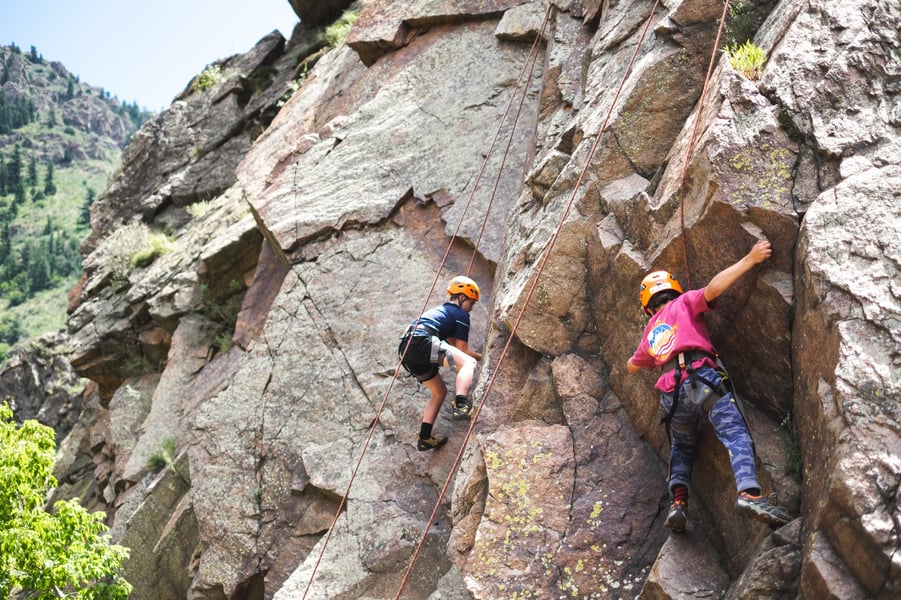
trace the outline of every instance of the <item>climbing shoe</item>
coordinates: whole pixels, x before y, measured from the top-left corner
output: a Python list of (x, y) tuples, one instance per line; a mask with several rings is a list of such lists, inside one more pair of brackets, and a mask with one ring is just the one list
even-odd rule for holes
[(472, 404), (470, 400), (464, 397), (457, 397), (452, 403), (452, 418), (455, 420), (464, 420), (470, 418), (472, 411)]
[(681, 532), (685, 531), (688, 509), (686, 500), (679, 499), (672, 502), (664, 524), (665, 527), (675, 532)]
[(791, 520), (791, 516), (782, 508), (771, 504), (765, 496), (755, 496), (745, 491), (739, 493), (735, 506), (735, 512), (743, 516), (749, 517), (766, 523), (773, 527), (779, 527), (786, 524)]
[(420, 451), (434, 450), (442, 447), (447, 441), (447, 437), (433, 437), (426, 438), (419, 438), (417, 442), (417, 449)]

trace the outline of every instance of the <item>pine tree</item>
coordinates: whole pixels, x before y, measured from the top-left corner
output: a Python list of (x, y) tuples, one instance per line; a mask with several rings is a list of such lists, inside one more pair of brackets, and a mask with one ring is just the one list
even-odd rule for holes
[(86, 197), (81, 209), (78, 221), (79, 224), (90, 225), (90, 208), (94, 201), (96, 195), (93, 189), (87, 187), (86, 193)]
[(29, 291), (32, 293), (46, 289), (50, 285), (52, 277), (52, 272), (46, 242), (42, 241), (26, 245), (27, 251), (23, 253), (23, 260), (26, 264), (26, 271), (31, 284)]
[(4, 264), (7, 261), (11, 254), (10, 225), (8, 221), (3, 221), (0, 225), (0, 265)]
[(36, 188), (38, 182), (37, 165), (37, 159), (35, 155), (31, 155), (29, 160), (27, 181), (29, 186), (33, 189)]
[(21, 151), (19, 146), (15, 145), (12, 155), (5, 165), (6, 177), (6, 183), (7, 193), (12, 193), (16, 195), (18, 200), (19, 195), (24, 193), (24, 188), (21, 175), (22, 167)]
[(47, 196), (51, 196), (55, 194), (57, 190), (56, 186), (53, 179), (54, 175), (54, 167), (52, 161), (48, 161), (47, 166), (46, 175), (45, 173), (44, 194)]

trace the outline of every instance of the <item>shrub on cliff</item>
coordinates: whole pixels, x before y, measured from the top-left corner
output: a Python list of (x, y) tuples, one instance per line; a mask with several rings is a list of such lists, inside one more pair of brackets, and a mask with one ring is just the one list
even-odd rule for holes
[(75, 500), (56, 502), (51, 513), (44, 510), (45, 493), (57, 484), (52, 472), (55, 453), (55, 430), (30, 419), (19, 427), (13, 422), (13, 413), (5, 404), (0, 409), (0, 597), (7, 598), (19, 597), (43, 600), (65, 597), (86, 600), (109, 600), (127, 598), (132, 586), (120, 576), (122, 564), (128, 556), (127, 548), (110, 544), (104, 534), (107, 530), (102, 512), (89, 513)]

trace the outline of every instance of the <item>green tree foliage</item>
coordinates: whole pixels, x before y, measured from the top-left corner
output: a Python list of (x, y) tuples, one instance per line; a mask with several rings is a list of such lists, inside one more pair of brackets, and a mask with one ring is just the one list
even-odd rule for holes
[(0, 265), (2, 265), (11, 254), (11, 237), (9, 221), (0, 219)]
[[(0, 78), (28, 81), (28, 85), (0, 86), (0, 313), (18, 318), (21, 328), (4, 327), (0, 344), (12, 345), (60, 326), (65, 316), (65, 293), (81, 273), (80, 245), (90, 226), (89, 207), (105, 184), (103, 175), (112, 172), (125, 141), (119, 136), (108, 138), (108, 134), (68, 118), (62, 109), (67, 101), (79, 97), (94, 110), (101, 111), (105, 118), (121, 120), (129, 134), (153, 115), (140, 109), (136, 103), (101, 102), (96, 98), (98, 89), (81, 84), (78, 75), (60, 76), (35, 49), (0, 46)], [(102, 155), (94, 156), (80, 148), (102, 148)], [(109, 100), (111, 94), (101, 89), (100, 98)], [(77, 184), (83, 169), (83, 187)], [(84, 98), (85, 90), (94, 98)], [(114, 149), (108, 142), (119, 144)]]
[(328, 44), (332, 47), (337, 47), (342, 44), (347, 37), (353, 25), (356, 21), (358, 17), (358, 12), (348, 9), (343, 12), (340, 18), (330, 25), (326, 27), (325, 34)]
[(28, 166), (27, 179), (28, 184), (33, 190), (37, 185), (38, 181), (37, 166), (37, 157), (32, 154), (29, 160)]
[[(0, 295), (7, 300), (10, 306), (17, 306), (30, 298), (36, 293), (53, 287), (68, 277), (79, 276), (81, 269), (81, 257), (79, 251), (79, 241), (74, 234), (58, 228), (52, 220), (46, 221), (43, 231), (18, 247), (12, 246), (9, 221), (0, 213)], [(18, 340), (8, 340), (12, 343)]]
[(36, 110), (34, 102), (29, 99), (22, 99), (8, 100), (2, 90), (0, 90), (0, 134), (6, 134), (31, 122), (36, 118)]
[(754, 4), (748, 0), (738, 0), (730, 4), (726, 20), (724, 41), (726, 46), (737, 47), (752, 39), (759, 28), (766, 13), (757, 15), (757, 10)]
[(18, 340), (21, 333), (21, 325), (17, 319), (4, 315), (0, 317), (0, 342), (10, 345), (14, 343)]
[(79, 215), (78, 224), (90, 225), (90, 209), (96, 197), (96, 192), (91, 188), (86, 188), (86, 196)]
[(51, 262), (53, 239), (52, 235), (42, 239), (43, 243), (33, 241), (26, 244), (23, 249), (22, 254), (22, 261), (24, 269), (28, 276), (30, 283), (31, 291), (37, 291), (46, 289), (51, 285), (53, 273)]
[(52, 474), (55, 451), (55, 432), (31, 419), (17, 428), (8, 405), (0, 408), (0, 597), (17, 596), (37, 600), (68, 598), (83, 600), (115, 600), (127, 598), (132, 588), (121, 575), (122, 565), (129, 555), (126, 548), (108, 543), (102, 512), (89, 513), (74, 500), (55, 503), (52, 514), (44, 510), (44, 496), (49, 489), (58, 484)]
[(57, 188), (53, 180), (54, 176), (54, 167), (52, 161), (48, 161), (46, 170), (44, 187), (43, 191), (46, 196), (51, 196), (55, 194), (57, 190)]
[(16, 145), (13, 150), (12, 156), (7, 160), (4, 166), (5, 174), (5, 182), (7, 193), (16, 194), (20, 191), (24, 191), (21, 174), (22, 170), (22, 163), (20, 146)]
[(133, 122), (136, 127), (140, 127), (144, 123), (149, 120), (153, 113), (145, 110), (141, 110), (136, 102), (128, 104), (123, 100), (119, 109), (120, 114), (126, 115)]

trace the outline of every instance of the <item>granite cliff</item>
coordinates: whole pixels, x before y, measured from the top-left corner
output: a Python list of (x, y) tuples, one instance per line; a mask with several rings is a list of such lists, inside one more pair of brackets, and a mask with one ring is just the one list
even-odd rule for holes
[[(292, 2), (301, 20), (289, 41), (271, 33), (245, 55), (223, 59), (212, 87), (190, 84), (168, 110), (142, 127), (126, 149), (120, 174), (94, 204), (83, 278), (71, 296), (68, 336), (73, 369), (90, 380), (83, 415), (64, 443), (59, 476), (91, 506), (109, 511), (114, 540), (133, 549), (126, 573), (137, 598), (390, 598), (446, 598), (894, 598), (901, 594), (899, 543), (901, 269), (901, 115), (898, 104), (901, 9), (890, 0), (749, 1), (742, 5), (767, 61), (756, 81), (736, 71), (714, 49), (724, 5), (711, 0), (530, 2), (525, 0), (372, 2), (364, 3), (346, 41), (331, 49), (323, 32), (349, 2)], [(758, 237), (771, 239), (775, 255), (730, 290), (707, 323), (748, 408), (766, 486), (797, 519), (776, 531), (733, 515), (734, 492), (726, 454), (705, 426), (687, 534), (668, 536), (663, 526), (667, 448), (651, 374), (627, 378), (624, 367), (645, 322), (637, 305), (637, 284), (648, 268), (670, 268), (695, 288), (744, 254)], [(415, 451), (424, 393), (409, 377), (395, 379), (397, 337), (423, 306), (441, 300), (446, 278), (468, 271), (483, 286), (470, 343), (485, 353), (476, 401), (483, 404), (472, 430), (442, 414), (435, 428), (451, 441), (434, 454)], [(122, 247), (166, 238), (144, 262), (121, 261)], [(174, 444), (171, 466), (156, 472), (147, 461)]]

